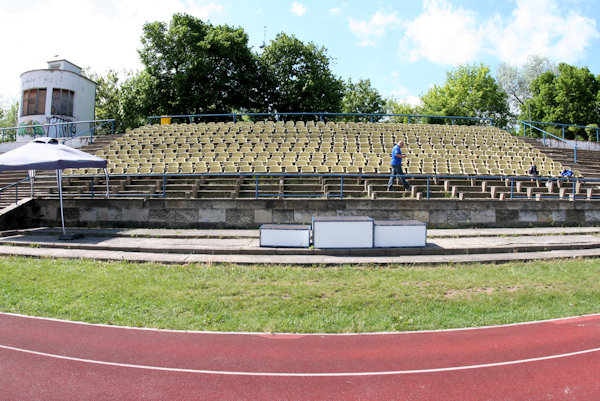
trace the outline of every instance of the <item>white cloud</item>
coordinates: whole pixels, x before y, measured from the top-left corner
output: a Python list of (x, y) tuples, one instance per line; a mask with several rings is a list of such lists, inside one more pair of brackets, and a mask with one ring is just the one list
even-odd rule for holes
[(295, 15), (299, 16), (303, 16), (306, 12), (307, 10), (304, 4), (300, 3), (295, 1), (294, 3), (293, 1), (292, 7), (290, 11)]
[(490, 54), (503, 61), (519, 64), (525, 62), (528, 56), (533, 54), (544, 55), (560, 61), (574, 62), (584, 55), (585, 50), (593, 40), (599, 37), (595, 20), (571, 10), (567, 11), (558, 7), (556, 0), (516, 0), (516, 9), (508, 16), (495, 15), (485, 18), (473, 11), (455, 7), (447, 0), (424, 0), (424, 12), (404, 25), (405, 33), (404, 37), (400, 42), (400, 58), (412, 62), (425, 59), (435, 63), (453, 65), (472, 62), (486, 54)]
[(529, 55), (534, 54), (546, 55), (554, 59), (570, 63), (574, 62), (584, 54), (586, 48), (590, 45), (591, 41), (599, 37), (595, 20), (572, 11), (565, 12), (559, 8), (554, 0), (517, 0), (517, 7), (513, 12), (509, 20), (505, 21), (498, 17), (490, 21), (487, 28), (491, 51), (498, 55), (500, 59), (517, 64), (523, 64)]
[(349, 6), (349, 4), (345, 2), (343, 2), (338, 5), (329, 9), (328, 11), (329, 15), (334, 16), (338, 16), (345, 12), (345, 10), (347, 10)]
[[(398, 102), (400, 103), (404, 103), (408, 104), (412, 106), (417, 106), (422, 104), (420, 96), (415, 95), (411, 94), (407, 88), (403, 86), (399, 86), (390, 92), (390, 96)], [(399, 75), (397, 72), (393, 72), (391, 76), (395, 78)]]
[(3, 7), (0, 2), (0, 36), (5, 38), (14, 37), (18, 32), (18, 40), (7, 40), (4, 44), (4, 52), (11, 55), (11, 63), (4, 63), (0, 77), (0, 96), (11, 98), (18, 97), (21, 73), (34, 69), (48, 68), (46, 62), (52, 59), (56, 54), (82, 67), (89, 67), (94, 71), (103, 73), (110, 69), (141, 69), (137, 51), (141, 46), (142, 25), (151, 21), (170, 21), (172, 14), (184, 12), (205, 20), (222, 11), (222, 7), (215, 2), (203, 2), (190, 7), (182, 0), (56, 0), (51, 2), (43, 1), (29, 1), (22, 6)]
[(392, 12), (390, 13), (380, 10), (371, 17), (370, 21), (362, 20), (356, 20), (352, 17), (348, 17), (349, 26), (351, 31), (360, 39), (359, 46), (375, 46), (378, 39), (384, 36), (388, 28), (393, 28), (400, 25), (401, 21), (397, 16), (397, 12)]
[(413, 62), (423, 58), (436, 63), (447, 64), (458, 64), (472, 61), (482, 49), (482, 41), (476, 15), (472, 12), (461, 8), (455, 10), (446, 0), (425, 0), (424, 5), (425, 11), (415, 19), (405, 25), (405, 37), (401, 42), (401, 57)]

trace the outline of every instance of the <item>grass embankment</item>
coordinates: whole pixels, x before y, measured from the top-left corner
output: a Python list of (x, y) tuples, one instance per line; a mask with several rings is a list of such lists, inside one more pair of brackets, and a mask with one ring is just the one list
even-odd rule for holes
[(298, 267), (294, 266), (166, 265), (80, 260), (8, 258), (0, 258), (0, 311), (107, 324), (195, 330), (280, 332), (363, 332), (434, 329), (501, 324), (600, 312), (600, 261), (594, 259), (491, 265), (456, 265), (415, 267), (387, 266)]

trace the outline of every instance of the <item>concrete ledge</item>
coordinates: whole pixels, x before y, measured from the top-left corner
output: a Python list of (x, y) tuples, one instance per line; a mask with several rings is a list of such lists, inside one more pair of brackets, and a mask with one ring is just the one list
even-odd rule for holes
[(427, 246), (422, 248), (320, 249), (298, 248), (259, 248), (258, 230), (154, 230), (76, 229), (71, 231), (84, 235), (69, 241), (59, 241), (60, 228), (6, 231), (0, 238), (0, 249), (0, 254), (54, 257), (67, 257), (179, 263), (201, 262), (283, 264), (334, 264), (353, 263), (376, 264), (380, 263), (419, 264), (462, 262), (495, 262), (554, 258), (591, 257), (600, 257), (600, 228), (578, 228), (496, 229), (431, 230)]
[[(503, 227), (582, 226), (596, 226), (600, 218), (600, 200), (568, 199), (511, 200), (485, 199), (439, 199), (433, 200), (397, 199), (367, 200), (363, 199), (327, 200), (255, 200), (212, 200), (194, 199), (184, 200), (140, 199), (70, 198), (64, 200), (66, 227), (172, 228), (189, 229), (257, 229), (263, 224), (309, 224), (311, 216), (370, 216), (376, 220), (418, 220), (427, 224), (428, 228)], [(0, 214), (0, 230), (19, 228), (60, 225), (59, 201), (55, 198), (26, 200)]]

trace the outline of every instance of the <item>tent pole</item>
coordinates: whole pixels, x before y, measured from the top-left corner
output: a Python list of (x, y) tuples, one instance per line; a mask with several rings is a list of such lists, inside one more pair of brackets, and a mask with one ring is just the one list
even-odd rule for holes
[(35, 174), (35, 170), (28, 170), (28, 172), (30, 179), (31, 198), (35, 197), (34, 196), (34, 186)]
[(62, 171), (59, 169), (57, 169), (56, 172), (58, 184), (59, 191), (60, 207), (61, 216), (62, 230), (64, 236), (66, 234), (64, 220), (63, 202), (62, 189)]
[(108, 169), (106, 168), (104, 168), (106, 184), (106, 198), (109, 198), (109, 178)]

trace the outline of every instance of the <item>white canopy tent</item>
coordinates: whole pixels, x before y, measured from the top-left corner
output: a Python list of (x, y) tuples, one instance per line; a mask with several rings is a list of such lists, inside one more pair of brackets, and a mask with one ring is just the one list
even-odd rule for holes
[[(63, 236), (66, 236), (64, 220), (62, 188), (62, 170), (68, 168), (101, 168), (105, 169), (107, 191), (106, 189), (106, 195), (108, 198), (108, 181), (107, 162), (106, 160), (59, 143), (56, 138), (40, 137), (18, 148), (0, 155), (0, 171), (28, 170), (30, 175), (33, 180), (35, 170), (56, 170), (57, 181), (59, 192), (61, 217)], [(32, 193), (33, 191), (33, 181), (32, 183)]]

